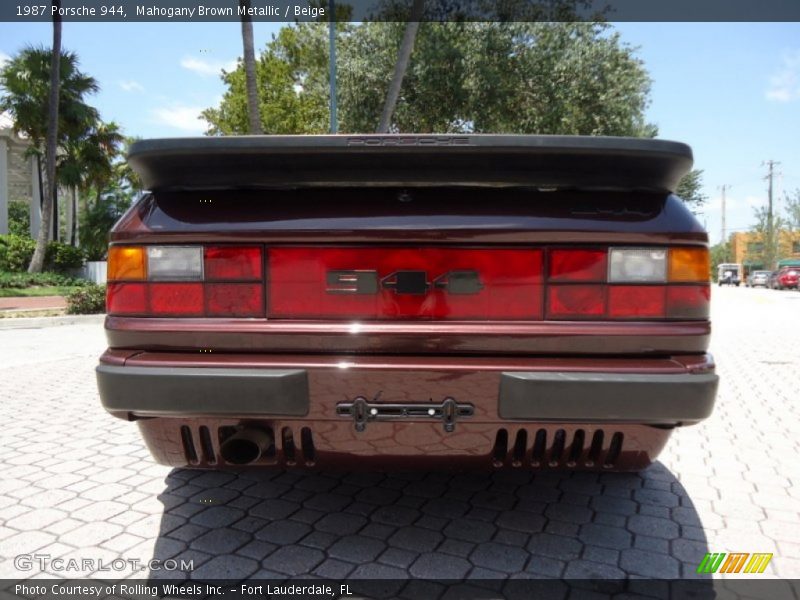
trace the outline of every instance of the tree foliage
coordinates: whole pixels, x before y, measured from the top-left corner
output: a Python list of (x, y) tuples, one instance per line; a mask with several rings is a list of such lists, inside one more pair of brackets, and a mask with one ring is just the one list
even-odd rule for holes
[(681, 180), (678, 185), (675, 193), (686, 203), (692, 207), (697, 208), (704, 204), (707, 200), (707, 196), (702, 191), (702, 177), (703, 171), (695, 169), (685, 175)]
[[(421, 23), (389, 131), (428, 133), (473, 132), (653, 136), (656, 128), (645, 121), (643, 113), (649, 101), (650, 80), (634, 49), (624, 44), (609, 25), (597, 23)], [(280, 29), (260, 55), (257, 66), (262, 124), (266, 133), (325, 133), (328, 126), (327, 27), (320, 23), (306, 23)], [(373, 132), (378, 124), (405, 26), (398, 22), (367, 22), (359, 24), (339, 24), (337, 36), (338, 60), (338, 95), (341, 132)], [(227, 90), (220, 105), (204, 111), (211, 135), (244, 133), (248, 130), (244, 70), (241, 62), (234, 71), (222, 74)]]
[(757, 241), (763, 243), (763, 249), (757, 256), (752, 258), (758, 258), (762, 260), (765, 269), (774, 269), (780, 254), (780, 231), (786, 228), (787, 224), (786, 220), (781, 216), (777, 214), (773, 214), (771, 220), (768, 207), (759, 207), (754, 209), (755, 224), (752, 226), (751, 230), (756, 236)]
[[(256, 75), (260, 97), (259, 110), (264, 133), (272, 134), (298, 134), (321, 133), (327, 131), (328, 119), (327, 46), (324, 26), (317, 24), (303, 24), (296, 27), (284, 27), (273, 37), (256, 63)], [(208, 133), (212, 135), (246, 134), (248, 129), (246, 78), (241, 60), (236, 69), (230, 72), (223, 72), (222, 79), (227, 88), (219, 107), (206, 109), (201, 115), (210, 123)]]
[(710, 248), (710, 253), (711, 275), (713, 280), (717, 282), (718, 276), (718, 265), (733, 262), (733, 255), (730, 243), (726, 241), (716, 244)]
[(793, 193), (785, 193), (785, 200), (786, 222), (790, 230), (800, 230), (800, 189), (795, 189)]
[[(6, 111), (12, 116), (14, 133), (23, 133), (31, 140), (33, 152), (43, 153), (47, 126), (49, 84), (52, 50), (44, 47), (26, 47), (8, 62), (0, 72), (0, 86), (3, 92), (0, 96), (0, 111)], [(60, 61), (58, 128), (58, 143), (63, 144), (67, 139), (80, 135), (99, 118), (97, 110), (85, 102), (85, 96), (96, 93), (99, 88), (95, 80), (79, 70), (79, 63), (76, 53), (62, 50)]]
[(130, 206), (134, 198), (132, 191), (118, 182), (114, 182), (101, 196), (87, 202), (87, 207), (81, 216), (81, 247), (87, 260), (103, 260), (106, 256), (108, 248), (110, 230)]

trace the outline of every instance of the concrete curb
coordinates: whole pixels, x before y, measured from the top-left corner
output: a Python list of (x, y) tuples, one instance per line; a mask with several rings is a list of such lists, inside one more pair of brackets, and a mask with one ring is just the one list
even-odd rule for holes
[(106, 314), (93, 314), (91, 315), (75, 315), (48, 317), (16, 317), (0, 318), (0, 330), (9, 329), (35, 329), (47, 327), (81, 324), (103, 324)]

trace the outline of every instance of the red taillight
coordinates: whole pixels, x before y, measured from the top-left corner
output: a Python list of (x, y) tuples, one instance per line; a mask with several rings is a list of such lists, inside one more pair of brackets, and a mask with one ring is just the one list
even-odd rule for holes
[(196, 316), (203, 316), (203, 283), (149, 283), (150, 312), (155, 315)]
[(609, 318), (657, 318), (665, 316), (665, 286), (656, 286), (614, 285), (609, 287), (608, 303), (609, 307)]
[(218, 247), (206, 247), (204, 255), (204, 276), (206, 281), (243, 280), (260, 280), (262, 270), (262, 255), (260, 247), (234, 247), (220, 246)]
[(210, 316), (256, 316), (263, 313), (263, 298), (262, 283), (255, 284), (207, 284), (205, 289), (206, 295), (206, 313)]
[(542, 318), (542, 250), (428, 248), (274, 248), (269, 251), (269, 312), (272, 317), (293, 318), (347, 317), (352, 318), (503, 319), (538, 320)]
[(604, 285), (549, 285), (548, 290), (548, 302), (547, 317), (556, 319), (598, 317), (606, 314), (606, 291)]
[[(107, 308), (110, 315), (151, 316), (212, 316), (251, 317), (264, 316), (262, 250), (257, 246), (217, 246), (202, 248), (198, 246), (148, 246), (145, 251), (136, 246), (124, 248), (128, 255), (145, 257), (140, 272), (146, 273), (145, 282), (131, 282), (124, 279), (129, 271), (117, 267), (108, 270), (112, 277), (107, 289)], [(119, 251), (114, 256), (123, 256)]]
[(684, 285), (682, 286), (672, 286), (667, 289), (667, 316), (671, 318), (702, 319), (708, 318), (710, 306), (710, 285)]
[(147, 294), (147, 284), (141, 283), (109, 283), (107, 286), (106, 296), (107, 312), (110, 314), (121, 314), (119, 315), (132, 314), (137, 315), (147, 313), (148, 309)]
[(605, 281), (607, 269), (607, 252), (603, 250), (578, 250), (552, 249), (549, 254), (549, 280), (558, 282), (571, 281), (583, 281), (600, 282)]
[[(363, 248), (276, 247), (268, 249), (266, 264), (260, 245), (171, 245), (112, 247), (109, 256), (108, 312), (112, 315), (161, 316), (380, 319), (597, 320), (708, 319), (710, 288), (705, 279), (707, 251), (704, 247), (660, 247), (616, 246), (609, 248), (461, 248), (445, 247)], [(265, 284), (265, 265), (270, 280)]]

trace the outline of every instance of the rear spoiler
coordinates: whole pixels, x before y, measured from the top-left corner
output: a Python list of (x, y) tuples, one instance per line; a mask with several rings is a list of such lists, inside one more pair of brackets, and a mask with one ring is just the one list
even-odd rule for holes
[(551, 189), (672, 192), (692, 164), (692, 153), (688, 144), (644, 138), (518, 135), (397, 135), (235, 136), (141, 140), (131, 146), (128, 159), (148, 190), (199, 190), (342, 186), (379, 186), (383, 187), (444, 186), (529, 187)]

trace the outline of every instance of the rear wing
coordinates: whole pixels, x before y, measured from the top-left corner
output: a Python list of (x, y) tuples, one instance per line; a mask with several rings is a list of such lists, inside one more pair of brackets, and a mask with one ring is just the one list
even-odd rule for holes
[(274, 188), (278, 187), (373, 186), (389, 187), (444, 186), (529, 187), (547, 189), (672, 192), (692, 164), (692, 149), (683, 143), (643, 138), (517, 135), (398, 135), (233, 136), (142, 140), (131, 145), (128, 160), (148, 190), (198, 190)]

